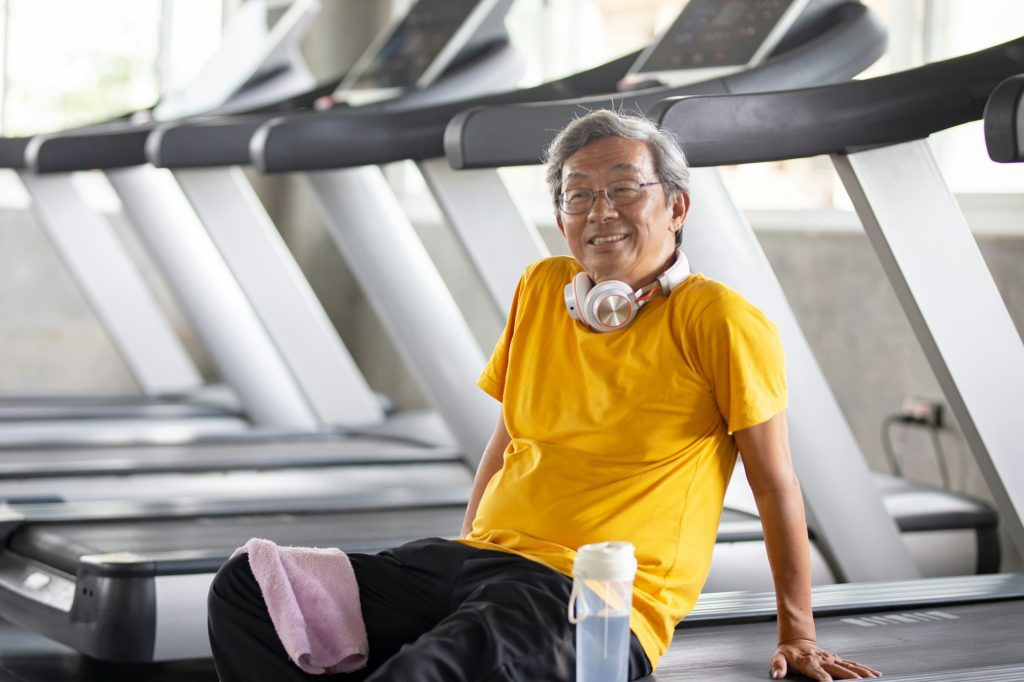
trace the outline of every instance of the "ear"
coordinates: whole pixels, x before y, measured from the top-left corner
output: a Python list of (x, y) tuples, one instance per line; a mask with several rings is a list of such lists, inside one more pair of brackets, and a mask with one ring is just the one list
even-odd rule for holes
[(565, 228), (562, 219), (560, 211), (556, 211), (556, 224), (564, 239), (565, 235), (566, 237)]
[(672, 226), (673, 232), (677, 231), (682, 228), (684, 222), (690, 206), (690, 197), (688, 193), (680, 191), (676, 195), (672, 203)]

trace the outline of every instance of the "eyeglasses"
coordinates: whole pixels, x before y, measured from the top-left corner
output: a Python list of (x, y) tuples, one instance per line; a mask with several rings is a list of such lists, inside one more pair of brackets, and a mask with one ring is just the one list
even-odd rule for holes
[(603, 193), (610, 204), (616, 207), (622, 207), (636, 202), (644, 195), (643, 188), (654, 185), (663, 184), (659, 181), (642, 183), (631, 180), (625, 180), (612, 183), (601, 190), (594, 191), (586, 189), (577, 189), (567, 190), (561, 193), (557, 202), (560, 209), (567, 214), (581, 214), (589, 212), (594, 205), (599, 193)]

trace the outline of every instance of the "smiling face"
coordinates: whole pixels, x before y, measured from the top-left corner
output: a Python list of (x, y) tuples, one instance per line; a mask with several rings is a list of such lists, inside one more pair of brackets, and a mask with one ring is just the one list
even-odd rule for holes
[(559, 210), (557, 221), (571, 253), (597, 283), (612, 279), (624, 281), (635, 289), (650, 283), (672, 263), (675, 250), (675, 234), (682, 226), (689, 204), (689, 196), (680, 191), (672, 201), (667, 201), (664, 189), (659, 183), (643, 188), (643, 194), (637, 202), (621, 207), (612, 206), (602, 191), (606, 186), (617, 181), (630, 180), (643, 184), (659, 181), (651, 148), (644, 141), (612, 136), (599, 139), (585, 145), (567, 159), (562, 168), (562, 191), (580, 189), (598, 192), (595, 203), (587, 213), (569, 214)]

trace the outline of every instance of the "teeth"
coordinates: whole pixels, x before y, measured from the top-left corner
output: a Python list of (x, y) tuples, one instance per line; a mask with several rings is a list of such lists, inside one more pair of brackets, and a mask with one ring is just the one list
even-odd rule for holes
[(595, 237), (590, 241), (594, 245), (599, 245), (619, 241), (625, 239), (627, 235), (614, 235), (610, 236)]

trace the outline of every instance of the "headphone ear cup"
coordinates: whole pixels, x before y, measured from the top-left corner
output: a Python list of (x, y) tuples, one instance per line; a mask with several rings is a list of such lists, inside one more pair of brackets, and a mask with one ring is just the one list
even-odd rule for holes
[(594, 330), (600, 332), (609, 332), (621, 329), (629, 325), (635, 317), (639, 308), (639, 304), (631, 287), (624, 282), (613, 280), (608, 280), (595, 285), (590, 290), (581, 309), (581, 313), (585, 322)]
[(582, 271), (576, 275), (570, 283), (565, 286), (564, 293), (565, 303), (569, 314), (572, 319), (583, 321), (585, 324), (589, 324), (584, 316), (583, 309), (584, 303), (590, 291), (594, 285), (588, 274)]

